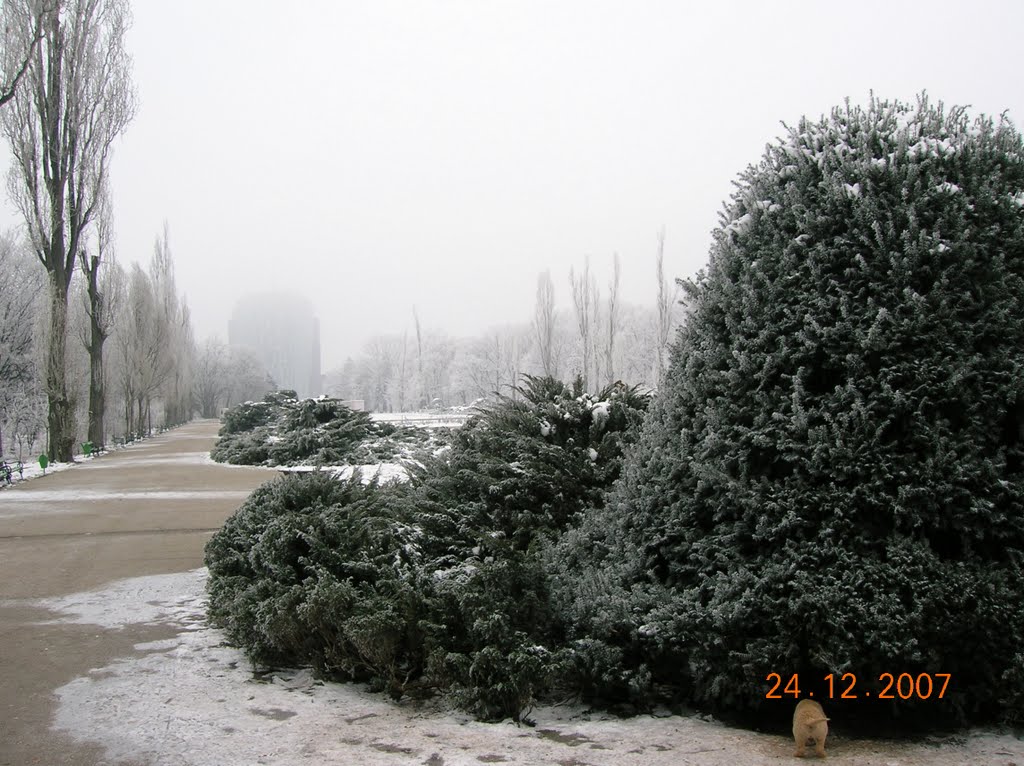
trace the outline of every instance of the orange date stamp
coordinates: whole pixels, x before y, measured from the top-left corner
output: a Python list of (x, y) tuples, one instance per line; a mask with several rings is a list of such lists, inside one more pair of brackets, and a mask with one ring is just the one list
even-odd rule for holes
[[(883, 688), (873, 697), (880, 699), (900, 699), (907, 700), (914, 698), (925, 700), (933, 698), (944, 699), (951, 677), (950, 673), (921, 673), (915, 676), (909, 673), (894, 674), (890, 673), (882, 673), (878, 679), (878, 685)], [(869, 698), (873, 696), (869, 690), (857, 694), (857, 676), (853, 673), (844, 673), (837, 681), (836, 674), (830, 674), (823, 679), (827, 685), (826, 699), (854, 699)], [(766, 699), (782, 699), (785, 694), (797, 699), (801, 697), (799, 675), (794, 673), (783, 686), (783, 677), (777, 673), (771, 673), (765, 678), (769, 683), (774, 682), (766, 694)], [(814, 696), (812, 691), (809, 696)]]

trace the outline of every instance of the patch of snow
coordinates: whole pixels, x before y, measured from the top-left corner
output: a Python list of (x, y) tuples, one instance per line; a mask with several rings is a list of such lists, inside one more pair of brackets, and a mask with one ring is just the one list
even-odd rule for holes
[(425, 428), (457, 428), (462, 426), (473, 414), (470, 408), (452, 408), (451, 410), (438, 412), (370, 413), (370, 418), (375, 421), (389, 423), (393, 425), (400, 425)]
[(725, 230), (739, 235), (745, 234), (752, 226), (753, 219), (750, 213), (745, 213), (745, 214), (725, 226)]
[[(12, 484), (15, 484), (49, 474), (64, 471), (77, 466), (79, 462), (54, 463), (50, 463), (44, 471), (40, 466), (38, 462), (27, 461), (22, 463), (22, 470), (19, 472), (16, 465), (11, 461), (7, 461), (12, 468)], [(0, 488), (9, 486), (0, 479)]]
[(936, 187), (938, 191), (948, 193), (959, 193), (960, 189), (958, 185), (948, 182), (943, 182)]
[(363, 484), (367, 484), (376, 478), (381, 484), (396, 481), (407, 481), (409, 477), (408, 470), (402, 465), (395, 463), (384, 462), (380, 463), (356, 465), (322, 466), (301, 465), (297, 466), (281, 466), (276, 469), (282, 473), (306, 473), (321, 471), (333, 473), (337, 479), (348, 480), (358, 469)]
[(843, 187), (844, 193), (851, 198), (859, 198), (861, 195), (861, 187), (859, 182), (852, 184), (843, 183)]
[[(475, 766), (490, 762), (524, 766), (553, 763), (601, 766), (747, 766), (791, 759), (792, 739), (787, 731), (769, 734), (729, 728), (707, 716), (678, 716), (664, 712), (623, 719), (571, 705), (538, 708), (531, 712), (536, 727), (480, 723), (435, 702), (391, 701), (353, 685), (320, 682), (306, 669), (277, 670), (256, 676), (241, 651), (224, 645), (224, 633), (205, 624), (204, 568), (192, 572), (122, 580), (95, 591), (39, 602), (69, 621), (116, 629), (157, 622), (175, 631), (170, 639), (136, 644), (135, 654), (96, 668), (56, 690), (57, 708), (51, 726), (78, 741), (101, 746), (106, 762), (141, 761), (177, 766), (326, 765), (393, 766), (400, 763), (452, 766)], [(837, 733), (828, 739), (829, 762), (835, 766), (888, 762), (902, 766), (959, 766), (965, 763), (1003, 764), (1024, 759), (1024, 743), (1011, 735), (976, 731), (938, 745), (851, 740)], [(835, 731), (840, 725), (840, 705), (825, 705)]]
[(142, 577), (117, 581), (100, 590), (35, 601), (34, 605), (62, 615), (61, 619), (50, 621), (86, 625), (95, 625), (108, 629), (120, 629), (130, 625), (159, 623), (164, 622), (186, 623), (205, 603), (204, 589), (207, 577), (206, 568), (180, 574)]

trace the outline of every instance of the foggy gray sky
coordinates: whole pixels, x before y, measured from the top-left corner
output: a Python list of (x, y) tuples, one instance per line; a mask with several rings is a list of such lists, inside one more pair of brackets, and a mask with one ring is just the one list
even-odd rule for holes
[[(666, 268), (670, 276), (690, 276), (705, 264), (712, 229), (735, 176), (803, 114), (817, 117), (845, 99), (866, 104), (870, 94), (911, 101), (923, 89), (947, 104), (971, 104), (971, 114), (1008, 112), (1019, 128), (1024, 120), (1021, 49), (1024, 2), (607, 2), (601, 1), (461, 2), (136, 0), (129, 42), (141, 108), (113, 154), (113, 186), (118, 258), (146, 262), (166, 218), (180, 287), (188, 296), (198, 337), (225, 335), (232, 306), (245, 291), (288, 289), (307, 294), (321, 319), (325, 371), (357, 352), (369, 335), (411, 329), (414, 304), (425, 326), (470, 336), (494, 324), (529, 319), (538, 271), (551, 269), (561, 309), (569, 305), (568, 272), (588, 255), (604, 288), (615, 251), (623, 260), (623, 297), (632, 302), (653, 302), (657, 231), (667, 229)], [(4, 229), (20, 222), (6, 198), (0, 216)]]

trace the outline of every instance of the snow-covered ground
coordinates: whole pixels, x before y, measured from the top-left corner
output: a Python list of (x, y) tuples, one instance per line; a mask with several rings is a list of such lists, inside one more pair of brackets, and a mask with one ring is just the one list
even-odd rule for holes
[[(112, 631), (136, 624), (162, 624), (174, 629), (172, 639), (136, 645), (136, 653), (96, 669), (56, 690), (59, 701), (53, 725), (76, 739), (101, 745), (112, 762), (121, 759), (172, 766), (306, 766), (327, 764), (461, 766), (495, 763), (571, 766), (750, 766), (771, 763), (792, 763), (792, 743), (786, 731), (771, 735), (729, 728), (715, 721), (668, 715), (618, 719), (572, 706), (535, 709), (536, 727), (480, 723), (431, 703), (393, 702), (352, 685), (321, 683), (304, 670), (284, 670), (255, 676), (242, 653), (225, 645), (222, 633), (207, 626), (204, 617), (205, 569), (192, 572), (119, 581), (99, 590), (38, 602), (62, 621), (95, 625)], [(1008, 734), (980, 733), (916, 745), (830, 738), (829, 763), (864, 766), (1021, 766), (1024, 762), (1024, 742)]]
[[(16, 484), (22, 481), (26, 481), (43, 475), (66, 470), (75, 466), (78, 462), (58, 463), (50, 463), (44, 471), (38, 462), (23, 462), (21, 471), (17, 470), (17, 463), (9, 460), (8, 463), (12, 470), (12, 484)], [(9, 486), (4, 478), (0, 475), (0, 489)], [(79, 460), (92, 459), (82, 457)]]

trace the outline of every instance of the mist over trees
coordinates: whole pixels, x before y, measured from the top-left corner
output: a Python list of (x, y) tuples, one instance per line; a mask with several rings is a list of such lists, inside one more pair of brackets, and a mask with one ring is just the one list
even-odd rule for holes
[[(178, 292), (167, 224), (157, 239), (147, 268), (135, 263), (124, 269), (116, 259), (114, 219), (108, 186), (113, 141), (127, 128), (137, 108), (129, 56), (123, 43), (131, 15), (127, 0), (7, 0), (1, 9), (4, 26), (0, 88), (0, 122), (14, 161), (7, 181), (11, 199), (24, 219), (24, 229), (0, 236), (0, 425), (0, 454), (23, 459), (42, 451), (53, 461), (69, 461), (80, 438), (100, 447), (111, 440), (129, 440), (190, 419), (195, 409), (195, 343), (188, 304)], [(212, 416), (234, 396), (262, 393), (268, 381), (251, 359), (239, 359), (224, 368), (232, 383), (224, 385), (224, 400), (201, 408)]]
[(649, 307), (623, 303), (619, 293), (621, 269), (619, 257), (614, 255), (611, 278), (605, 291), (601, 290), (586, 258), (581, 272), (572, 269), (567, 280), (571, 290), (571, 305), (556, 306), (554, 282), (549, 270), (538, 275), (533, 314), (522, 322), (490, 327), (476, 337), (452, 337), (440, 331), (422, 329), (418, 312), (412, 316), (417, 336), (411, 339), (407, 333), (375, 336), (365, 343), (362, 353), (326, 373), (325, 391), (342, 399), (362, 401), (367, 410), (393, 412), (413, 409), (467, 406), (497, 393), (517, 397), (517, 388), (524, 374), (579, 379), (593, 388), (619, 381), (656, 388), (672, 332), (685, 317), (685, 309), (663, 276), (663, 233), (656, 268), (655, 299)]
[[(65, 360), (68, 398), (71, 409), (72, 439), (88, 440), (97, 446), (141, 437), (156, 429), (178, 424), (192, 418), (195, 345), (188, 307), (176, 288), (173, 261), (165, 233), (157, 241), (154, 255), (146, 269), (134, 262), (126, 270), (114, 256), (111, 246), (98, 263), (88, 260), (88, 269), (76, 269), (69, 290), (68, 319), (69, 334)], [(31, 453), (46, 452), (45, 436), (48, 423), (44, 372), (47, 358), (50, 304), (45, 293), (46, 274), (29, 244), (12, 231), (0, 236), (0, 268), (8, 279), (0, 295), (0, 446), (2, 452), (25, 461)]]
[[(124, 45), (131, 12), (127, 0), (11, 0), (3, 4), (4, 29), (0, 83), (0, 123), (13, 159), (7, 189), (24, 222), (23, 230), (4, 235), (0, 245), (5, 287), (0, 298), (0, 454), (46, 452), (52, 461), (70, 461), (80, 440), (99, 445), (136, 438), (199, 415), (214, 417), (231, 404), (259, 398), (277, 385), (255, 352), (212, 338), (196, 341), (188, 305), (178, 292), (168, 226), (164, 225), (148, 261), (131, 252), (124, 266), (117, 256), (115, 216), (108, 187), (114, 140), (127, 129), (137, 109), (131, 59)], [(590, 387), (620, 380), (655, 386), (670, 327), (683, 313), (666, 300), (659, 310), (624, 304), (619, 297), (620, 263), (616, 255), (611, 282), (602, 290), (584, 258), (581, 271), (569, 271), (572, 305), (557, 306), (551, 273), (539, 276), (534, 312), (515, 323), (486, 328), (476, 337), (454, 337), (430, 325), (429, 318), (413, 306), (407, 331), (369, 338), (362, 354), (327, 374), (327, 391), (346, 399), (362, 400), (366, 410), (393, 411), (467, 405), (502, 391), (515, 398), (524, 373), (579, 378)]]

